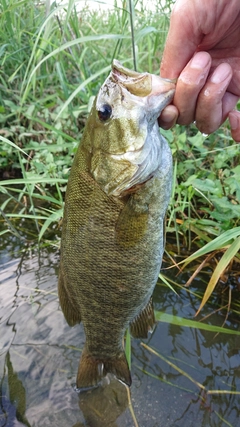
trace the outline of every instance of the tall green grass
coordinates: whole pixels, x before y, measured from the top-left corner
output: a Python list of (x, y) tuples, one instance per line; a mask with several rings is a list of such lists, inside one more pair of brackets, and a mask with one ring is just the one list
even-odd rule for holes
[[(1, 233), (11, 232), (20, 238), (33, 241), (51, 238), (60, 232), (64, 195), (70, 167), (85, 124), (89, 102), (94, 97), (109, 71), (114, 57), (130, 68), (134, 68), (133, 51), (137, 70), (158, 73), (169, 23), (169, 16), (174, 0), (151, 2), (151, 8), (147, 8), (142, 0), (131, 2), (133, 7), (132, 24), (134, 31), (134, 44), (132, 39), (129, 0), (115, 1), (113, 7), (104, 10), (97, 6), (104, 2), (95, 1), (96, 7), (92, 9), (89, 2), (79, 0), (57, 1), (2, 0), (0, 7), (0, 167), (1, 178), (15, 178), (2, 180), (0, 184)], [(183, 254), (191, 255), (193, 251), (212, 242), (211, 251), (223, 256), (228, 251), (221, 264), (223, 270), (233, 259), (239, 267), (240, 259), (236, 244), (229, 252), (229, 246), (216, 244), (216, 238), (239, 227), (240, 209), (240, 145), (233, 143), (227, 125), (208, 137), (201, 134), (192, 126), (186, 128), (177, 126), (171, 130), (162, 132), (168, 140), (174, 157), (174, 183), (172, 197), (167, 218), (167, 250), (172, 260)], [(176, 244), (169, 246), (168, 241), (171, 236)]]
[[(115, 3), (113, 7), (107, 10), (98, 8), (91, 8), (89, 2), (72, 0), (68, 2), (44, 2), (5, 0), (1, 4), (0, 25), (1, 58), (0, 81), (0, 120), (3, 126), (0, 153), (0, 168), (8, 177), (17, 167), (21, 172), (21, 178), (3, 181), (0, 187), (1, 191), (6, 197), (1, 207), (4, 220), (13, 221), (12, 227), (7, 226), (9, 231), (17, 233), (17, 218), (32, 219), (37, 234), (40, 240), (51, 224), (61, 218), (66, 181), (74, 153), (79, 142), (87, 113), (89, 101), (97, 92), (110, 69), (112, 60), (116, 57), (128, 66), (133, 68), (129, 5), (126, 1)], [(137, 2), (134, 15), (135, 50), (137, 54), (137, 67), (139, 71), (158, 72), (160, 57), (167, 29), (168, 19), (156, 1), (156, 13), (149, 11), (147, 21), (143, 2)], [(47, 208), (38, 203), (41, 199), (47, 201)], [(10, 213), (8, 210), (11, 201)]]

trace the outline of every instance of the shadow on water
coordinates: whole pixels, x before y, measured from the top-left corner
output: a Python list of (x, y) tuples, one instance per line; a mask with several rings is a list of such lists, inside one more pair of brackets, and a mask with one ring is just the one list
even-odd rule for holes
[[(129, 408), (129, 400), (126, 387), (112, 378), (110, 383), (89, 392), (78, 394), (73, 390), (80, 355), (84, 342), (82, 325), (71, 328), (67, 325), (59, 307), (57, 292), (57, 273), (60, 254), (49, 249), (43, 249), (39, 253), (25, 249), (22, 253), (15, 240), (10, 236), (4, 239), (4, 247), (0, 248), (0, 427), (20, 426), (43, 427), (49, 426), (68, 427), (134, 427), (133, 416)], [(240, 335), (220, 334), (172, 323), (161, 321), (143, 347), (140, 340), (132, 340), (132, 369), (133, 384), (131, 388), (131, 401), (139, 427), (209, 427), (237, 426), (239, 421), (240, 403), (240, 395), (228, 392), (240, 392)], [(196, 295), (204, 284), (196, 280), (191, 288), (195, 293), (180, 289), (177, 296), (164, 285), (158, 283), (154, 295), (155, 308), (163, 313), (192, 320), (199, 305), (199, 299)], [(226, 315), (220, 310), (206, 319), (205, 323), (222, 326)], [(240, 332), (239, 317), (233, 309), (227, 321), (227, 327)], [(201, 318), (213, 312), (213, 306), (209, 303), (204, 307)], [(187, 281), (183, 274), (177, 278), (179, 284)], [(223, 393), (207, 393), (211, 390), (226, 391)]]

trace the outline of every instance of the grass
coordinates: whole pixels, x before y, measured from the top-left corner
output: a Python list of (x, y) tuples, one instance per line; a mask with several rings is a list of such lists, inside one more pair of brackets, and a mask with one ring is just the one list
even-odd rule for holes
[[(112, 59), (116, 58), (132, 69), (135, 65), (138, 71), (158, 72), (169, 23), (169, 15), (173, 1), (155, 2), (151, 9), (146, 9), (143, 1), (131, 1), (133, 15), (129, 15), (129, 1), (115, 1), (114, 6), (106, 10), (91, 8), (87, 2), (74, 0), (53, 2), (47, 1), (31, 2), (24, 0), (2, 0), (0, 7), (0, 124), (0, 174), (4, 179), (0, 182), (1, 202), (0, 211), (1, 215), (0, 234), (11, 233), (20, 239), (30, 242), (59, 241), (62, 213), (67, 180), (73, 157), (81, 137), (90, 103), (109, 71)], [(231, 140), (229, 126), (225, 125), (212, 135), (204, 136), (192, 126), (188, 127), (177, 126), (171, 130), (162, 132), (169, 142), (174, 157), (174, 185), (167, 217), (167, 252), (174, 263), (189, 255), (182, 268), (189, 268), (190, 262), (198, 266), (199, 270), (209, 265), (209, 252), (216, 265), (210, 267), (214, 272), (207, 288), (204, 303), (215, 287), (220, 277), (231, 264), (235, 270), (239, 268), (240, 168), (240, 145)], [(134, 27), (134, 44), (130, 27)]]

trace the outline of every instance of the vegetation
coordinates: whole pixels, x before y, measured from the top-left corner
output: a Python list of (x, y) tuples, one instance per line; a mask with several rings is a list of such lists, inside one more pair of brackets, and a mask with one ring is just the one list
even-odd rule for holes
[[(78, 0), (56, 1), (2, 0), (0, 7), (0, 170), (1, 177), (0, 190), (2, 194), (0, 205), (1, 223), (0, 234), (12, 233), (24, 242), (53, 242), (60, 234), (64, 195), (68, 176), (74, 154), (79, 143), (90, 103), (108, 73), (113, 58), (120, 60), (129, 68), (133, 68), (133, 60), (129, 5), (128, 0), (116, 1), (112, 8), (98, 8), (98, 2), (86, 2)], [(231, 264), (233, 271), (239, 271), (240, 225), (240, 146), (232, 141), (227, 124), (210, 136), (200, 134), (193, 125), (189, 128), (178, 126), (171, 130), (162, 132), (168, 140), (174, 156), (174, 186), (167, 218), (167, 243), (167, 253), (175, 263), (187, 255), (192, 255), (184, 263), (198, 260), (198, 270), (205, 266), (216, 268), (205, 298), (206, 300), (220, 278)], [(173, 1), (158, 1), (149, 9), (144, 6), (144, 1), (136, 1), (133, 16), (137, 71), (159, 72), (159, 66), (169, 22), (169, 15)], [(201, 250), (195, 255), (191, 254), (197, 249)]]

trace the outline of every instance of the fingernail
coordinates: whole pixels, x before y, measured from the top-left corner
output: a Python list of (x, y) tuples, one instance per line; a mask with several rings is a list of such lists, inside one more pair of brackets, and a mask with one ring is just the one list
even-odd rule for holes
[(229, 117), (230, 126), (232, 130), (236, 130), (238, 127), (238, 118), (235, 114), (231, 114), (230, 112)]
[(221, 63), (213, 73), (210, 79), (212, 83), (218, 84), (226, 80), (226, 78), (231, 76), (231, 74), (232, 74), (230, 65), (226, 63)]
[(205, 52), (198, 52), (200, 53), (196, 53), (192, 59), (190, 65), (191, 68), (196, 69), (202, 69), (206, 67), (209, 64), (210, 60), (210, 55)]

